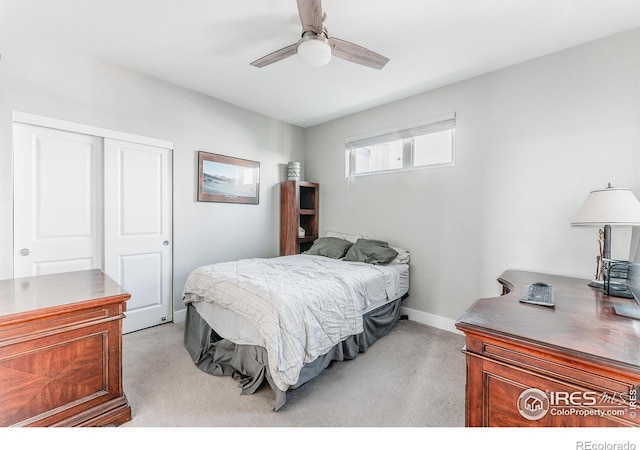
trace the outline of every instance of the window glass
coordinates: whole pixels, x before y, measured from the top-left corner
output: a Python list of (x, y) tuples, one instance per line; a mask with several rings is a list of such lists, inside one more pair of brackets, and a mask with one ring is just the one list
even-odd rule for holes
[(414, 137), (413, 154), (413, 166), (418, 167), (430, 165), (439, 165), (453, 163), (453, 130), (442, 131)]
[(346, 176), (352, 176), (428, 167), (453, 165), (454, 158), (455, 115), (451, 114), (439, 120), (418, 125), (410, 128), (398, 129), (353, 140), (346, 142)]
[(354, 149), (355, 156), (354, 161), (354, 174), (358, 174), (381, 171), (399, 169), (403, 167), (403, 144), (401, 140), (396, 141), (387, 142)]

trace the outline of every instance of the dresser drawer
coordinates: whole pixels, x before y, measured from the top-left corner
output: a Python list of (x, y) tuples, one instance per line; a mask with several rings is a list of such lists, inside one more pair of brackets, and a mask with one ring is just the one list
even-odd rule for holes
[[(473, 426), (640, 426), (636, 402), (637, 393), (640, 388), (640, 377), (636, 374), (604, 363), (592, 364), (575, 356), (537, 347), (533, 345), (519, 346), (511, 342), (469, 335), (466, 344), (468, 386), (475, 386), (477, 391), (468, 393), (468, 418)], [(540, 417), (527, 413), (526, 400), (530, 402), (540, 401), (547, 413)]]
[(76, 310), (57, 314), (49, 317), (43, 317), (32, 320), (24, 321), (19, 321), (0, 324), (0, 347), (10, 344), (17, 340), (31, 339), (58, 332), (62, 330), (80, 327), (112, 320), (120, 320), (124, 317), (122, 305), (109, 305), (111, 306)]
[(627, 399), (618, 395), (603, 397), (601, 392), (586, 389), (582, 386), (560, 381), (556, 379), (542, 376), (511, 366), (494, 362), (485, 359), (482, 364), (483, 380), (483, 395), (485, 403), (483, 410), (482, 426), (501, 427), (608, 427), (637, 426), (639, 422), (636, 413), (629, 409)]
[(131, 419), (131, 411), (122, 387), (122, 324), (126, 302), (131, 296), (99, 270), (92, 270), (0, 281), (0, 348), (0, 426), (90, 426), (119, 425)]

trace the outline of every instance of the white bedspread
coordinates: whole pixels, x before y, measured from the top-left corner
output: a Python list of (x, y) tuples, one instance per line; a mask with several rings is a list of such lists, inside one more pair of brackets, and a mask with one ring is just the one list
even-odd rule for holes
[(395, 299), (389, 297), (389, 292), (396, 292), (400, 282), (399, 271), (392, 268), (360, 263), (346, 262), (314, 255), (294, 255), (267, 259), (247, 259), (204, 266), (196, 269), (189, 275), (183, 293), (184, 303), (205, 301), (229, 310), (252, 323), (261, 335), (269, 357), (269, 366), (272, 377), (279, 389), (286, 390), (297, 382), (300, 371), (305, 364), (312, 361), (349, 336), (362, 332), (362, 312), (371, 305)]

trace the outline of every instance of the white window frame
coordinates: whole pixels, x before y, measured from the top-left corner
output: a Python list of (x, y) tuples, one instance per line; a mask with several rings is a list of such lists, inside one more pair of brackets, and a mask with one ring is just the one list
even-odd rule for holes
[[(455, 165), (455, 139), (456, 117), (455, 112), (431, 119), (427, 121), (395, 128), (366, 135), (350, 138), (345, 141), (346, 154), (345, 161), (345, 177), (357, 177), (399, 172), (453, 166)], [(403, 140), (403, 164), (401, 168), (378, 170), (359, 173), (355, 173), (356, 150), (364, 147)], [(451, 130), (451, 160), (447, 162), (414, 166), (414, 138), (446, 130)]]

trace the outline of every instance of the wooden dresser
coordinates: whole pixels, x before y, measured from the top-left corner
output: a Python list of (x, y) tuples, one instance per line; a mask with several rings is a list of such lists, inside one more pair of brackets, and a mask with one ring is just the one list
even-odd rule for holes
[(0, 426), (93, 426), (118, 425), (131, 420), (131, 411), (122, 388), (122, 321), (129, 294), (99, 269), (0, 281)]
[[(466, 426), (547, 427), (587, 426), (591, 427), (640, 426), (640, 404), (635, 403), (640, 384), (640, 321), (617, 316), (612, 309), (613, 304), (635, 304), (634, 300), (608, 296), (588, 286), (588, 280), (521, 271), (506, 271), (498, 280), (503, 286), (503, 296), (478, 300), (457, 320), (456, 327), (466, 334), (467, 385), (466, 390)], [(555, 308), (520, 303), (519, 298), (524, 288), (538, 280), (554, 286)]]

